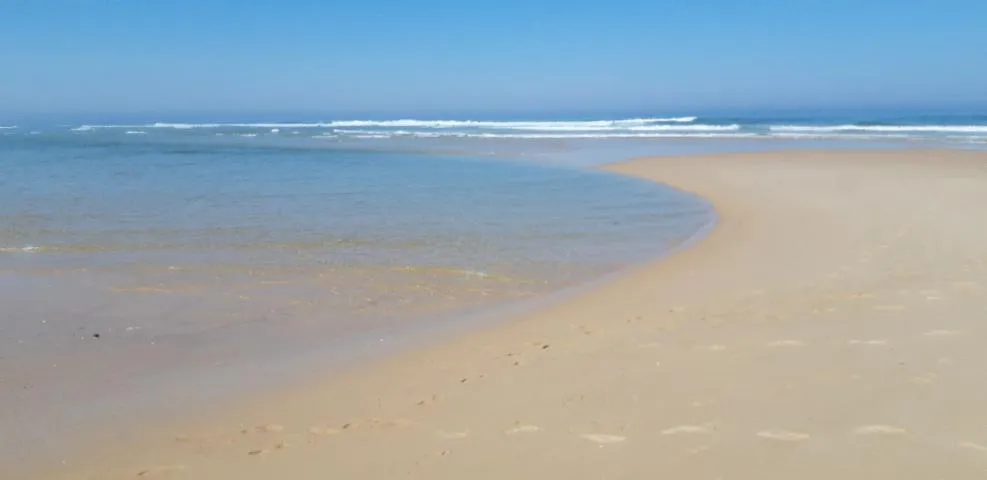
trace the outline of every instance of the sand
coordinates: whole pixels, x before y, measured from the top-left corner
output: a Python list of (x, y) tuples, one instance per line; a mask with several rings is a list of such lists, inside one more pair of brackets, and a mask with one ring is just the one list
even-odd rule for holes
[(565, 479), (987, 479), (987, 226), (982, 221), (987, 203), (987, 152), (910, 150), (906, 151), (811, 151), (642, 159), (610, 166), (612, 171), (664, 182), (709, 198), (722, 216), (718, 227), (700, 244), (563, 302), (454, 340), (381, 360), (317, 384), (239, 402), (208, 418), (151, 428), (112, 448), (96, 446), (43, 478), (328, 479), (332, 478)]

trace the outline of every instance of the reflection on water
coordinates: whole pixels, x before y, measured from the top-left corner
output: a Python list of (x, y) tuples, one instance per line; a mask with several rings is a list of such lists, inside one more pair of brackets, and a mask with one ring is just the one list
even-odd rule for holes
[(278, 375), (258, 375), (256, 371), (305, 352), (327, 352), (336, 358), (367, 345), (362, 339), (388, 327), (428, 326), (434, 318), (529, 297), (571, 286), (676, 246), (712, 220), (712, 211), (696, 198), (649, 183), (601, 173), (496, 158), (318, 147), (308, 144), (249, 144), (247, 139), (188, 138), (179, 133), (167, 140), (118, 133), (0, 136), (0, 302), (5, 310), (0, 322), (0, 430), (18, 429), (20, 435), (0, 444), (0, 463), (24, 452), (53, 452), (53, 432), (70, 447), (73, 435), (91, 440), (93, 422), (108, 434), (130, 414), (179, 408), (180, 400), (200, 403), (202, 395), (228, 393), (237, 382), (268, 382)]
[[(319, 323), (327, 336), (337, 327), (412, 321), (419, 317), (547, 292), (577, 283), (676, 246), (712, 218), (707, 206), (693, 197), (646, 182), (577, 169), (502, 159), (350, 148), (325, 148), (325, 143), (269, 142), (178, 134), (166, 139), (101, 131), (91, 135), (61, 134), (3, 137), (0, 185), (0, 274), (10, 315), (0, 326), (0, 347), (42, 357), (76, 340), (79, 332), (94, 330), (136, 332), (145, 339), (231, 325), (274, 321), (256, 312), (291, 310), (293, 315), (277, 317), (285, 330), (302, 323)], [(448, 149), (441, 141), (424, 151)]]

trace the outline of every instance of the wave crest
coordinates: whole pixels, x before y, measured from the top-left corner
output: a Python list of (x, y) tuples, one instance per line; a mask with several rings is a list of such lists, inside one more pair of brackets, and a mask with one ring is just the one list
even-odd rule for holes
[[(756, 133), (746, 132), (705, 131), (699, 130), (693, 131), (683, 130), (653, 131), (633, 132), (629, 131), (615, 132), (557, 132), (523, 133), (474, 132), (452, 131), (426, 131), (404, 130), (389, 131), (353, 129), (336, 129), (333, 133), (351, 138), (366, 139), (405, 138), (468, 138), (491, 139), (617, 139), (624, 138), (628, 139), (639, 138), (749, 138), (762, 136)], [(336, 135), (316, 135), (311, 138), (340, 138)]]
[(770, 131), (777, 132), (827, 133), (848, 132), (876, 132), (893, 133), (897, 132), (910, 133), (987, 133), (987, 126), (981, 125), (869, 125), (844, 124), (846, 125), (832, 125), (828, 126), (816, 125), (812, 126), (788, 125), (771, 126)]
[(678, 117), (635, 118), (611, 120), (536, 121), (494, 121), (472, 120), (429, 120), (409, 119), (387, 120), (338, 120), (327, 122), (293, 123), (271, 122), (247, 123), (181, 123), (159, 122), (147, 124), (129, 124), (83, 125), (72, 129), (78, 131), (85, 131), (97, 129), (134, 128), (187, 129), (243, 128), (276, 129), (307, 128), (418, 128), (441, 129), (463, 128), (482, 129), (612, 129), (661, 124), (694, 123), (698, 116)]

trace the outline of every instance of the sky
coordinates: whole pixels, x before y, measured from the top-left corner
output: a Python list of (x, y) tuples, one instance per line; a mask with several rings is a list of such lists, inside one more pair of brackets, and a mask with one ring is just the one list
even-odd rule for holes
[(567, 0), (279, 0), (0, 0), (0, 115), (197, 114), (235, 113), (406, 116), (449, 116), (482, 112), (509, 114), (634, 111), (679, 114), (732, 109), (947, 108), (987, 108), (987, 0), (814, 1), (722, 0)]

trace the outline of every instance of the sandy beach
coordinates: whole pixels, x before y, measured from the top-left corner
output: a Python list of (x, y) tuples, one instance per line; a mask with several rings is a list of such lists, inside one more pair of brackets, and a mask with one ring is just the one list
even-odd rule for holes
[(325, 479), (329, 478), (574, 479), (973, 479), (987, 478), (987, 352), (981, 341), (987, 331), (987, 228), (979, 220), (987, 203), (987, 153), (955, 150), (844, 151), (828, 150), (639, 159), (606, 167), (612, 171), (665, 183), (710, 199), (721, 219), (706, 240), (671, 257), (641, 267), (586, 293), (484, 330), (357, 368), (323, 382), (236, 403), (186, 422), (152, 426), (110, 445), (96, 445), (48, 473), (13, 471), (3, 478)]

